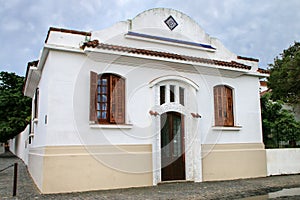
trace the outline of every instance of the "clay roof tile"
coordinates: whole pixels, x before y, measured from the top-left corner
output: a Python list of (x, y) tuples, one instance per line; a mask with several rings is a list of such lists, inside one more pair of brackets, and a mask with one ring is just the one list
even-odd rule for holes
[(240, 63), (233, 61), (230, 62), (204, 58), (190, 56), (182, 55), (166, 52), (155, 51), (151, 50), (136, 48), (121, 46), (117, 45), (113, 45), (101, 43), (100, 44), (98, 40), (94, 40), (92, 41), (86, 42), (80, 47), (83, 49), (86, 47), (91, 47), (101, 49), (112, 50), (125, 52), (135, 54), (141, 54), (151, 56), (163, 57), (165, 58), (181, 60), (187, 61), (198, 62), (208, 64), (212, 64), (234, 68), (245, 69), (250, 70), (251, 68), (250, 66)]

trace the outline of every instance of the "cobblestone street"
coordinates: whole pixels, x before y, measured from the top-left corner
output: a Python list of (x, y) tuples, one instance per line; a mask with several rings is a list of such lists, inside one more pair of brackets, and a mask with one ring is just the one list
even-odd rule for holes
[[(11, 154), (8, 153), (0, 155), (0, 170), (17, 162), (19, 163), (18, 174), (18, 183), (17, 196), (12, 198), (13, 184), (13, 167), (1, 172), (0, 173), (0, 199), (71, 199), (241, 199), (247, 197), (261, 195), (280, 190), (284, 188), (289, 188), (300, 187), (300, 175), (278, 176), (263, 178), (248, 179), (229, 181), (207, 182), (199, 183), (188, 182), (180, 183), (167, 183), (152, 187), (136, 188), (87, 192), (76, 193), (44, 195), (40, 194), (29, 174), (25, 165), (22, 161)], [(300, 199), (300, 196), (295, 196), (293, 197), (281, 197), (276, 199)]]

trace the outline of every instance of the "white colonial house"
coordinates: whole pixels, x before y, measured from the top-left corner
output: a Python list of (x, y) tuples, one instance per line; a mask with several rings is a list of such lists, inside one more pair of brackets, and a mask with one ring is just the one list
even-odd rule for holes
[(258, 60), (236, 55), (224, 47), (220, 41), (209, 36), (193, 19), (182, 13), (171, 9), (158, 8), (142, 12), (133, 19), (117, 23), (111, 27), (98, 31), (85, 32), (56, 28), (50, 28), (38, 61), (28, 63), (24, 94), (32, 98), (33, 113), (28, 146), (28, 168), (36, 184), (42, 193), (51, 193), (148, 186), (156, 185), (161, 182), (183, 180), (196, 182), (218, 180), (225, 180), (267, 176), (266, 157), (262, 136), (259, 94), (260, 78), (265, 76), (264, 72), (258, 68)]

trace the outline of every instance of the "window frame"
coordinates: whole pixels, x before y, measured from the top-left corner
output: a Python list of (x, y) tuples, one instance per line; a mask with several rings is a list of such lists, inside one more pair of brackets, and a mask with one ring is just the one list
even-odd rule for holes
[[(102, 74), (104, 75), (99, 74), (97, 80), (97, 95), (96, 108), (96, 112), (98, 123), (103, 124), (105, 124), (109, 122), (110, 114), (109, 103), (110, 105), (110, 93), (111, 95), (109, 80), (109, 75), (107, 74)], [(106, 93), (103, 93), (102, 89), (104, 88), (104, 85), (100, 83), (103, 83), (104, 81), (102, 80), (106, 80)], [(106, 98), (106, 101), (101, 101), (101, 100), (105, 94)], [(106, 104), (106, 109), (102, 109), (102, 105), (103, 105)], [(102, 118), (102, 114), (105, 113), (106, 113), (106, 117), (104, 118)], [(98, 111), (100, 114), (100, 116), (98, 116)], [(100, 92), (99, 90), (100, 87)], [(98, 106), (99, 103), (99, 108)]]
[(185, 93), (186, 89), (184, 87), (180, 86), (179, 87), (179, 95), (178, 93), (179, 97), (179, 104), (182, 104), (180, 105), (185, 106), (185, 98), (186, 94), (185, 96), (186, 91)]
[(33, 119), (38, 119), (39, 107), (38, 109), (39, 105), (39, 88), (36, 88), (34, 100), (34, 106)]
[(181, 106), (185, 106), (186, 100), (187, 90), (187, 86), (182, 84), (178, 82), (170, 81), (165, 81), (158, 86), (159, 94), (159, 103), (158, 105), (162, 106), (162, 105), (171, 103), (176, 104), (180, 104)]
[(159, 88), (160, 99), (159, 102), (160, 100), (160, 105), (162, 105), (166, 103), (166, 85), (160, 85)]
[(214, 120), (215, 118), (214, 125), (217, 127), (235, 127), (235, 114), (234, 109), (235, 111), (234, 104), (234, 89), (231, 87), (227, 85), (217, 85), (213, 87), (214, 101)]
[[(125, 92), (126, 94), (125, 79), (121, 76), (116, 74), (108, 73), (98, 74), (91, 71), (90, 76), (90, 122), (94, 124), (101, 124), (105, 125), (116, 124), (125, 124)], [(107, 80), (106, 85), (101, 84), (105, 78)], [(106, 112), (106, 117), (101, 118), (102, 114)], [(104, 85), (106, 88), (106, 93), (103, 92)], [(105, 109), (102, 109), (104, 104), (106, 104)], [(107, 101), (102, 101), (104, 99)], [(103, 97), (106, 96), (106, 99)]]

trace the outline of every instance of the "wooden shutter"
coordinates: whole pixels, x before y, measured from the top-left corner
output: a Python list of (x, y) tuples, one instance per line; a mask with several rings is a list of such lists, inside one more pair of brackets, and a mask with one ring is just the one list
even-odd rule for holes
[(97, 114), (96, 110), (97, 96), (97, 88), (98, 74), (94, 72), (91, 71), (90, 74), (90, 114), (89, 119), (92, 123), (93, 122), (97, 123)]
[(228, 87), (225, 87), (226, 103), (226, 113), (227, 115), (225, 119), (225, 126), (234, 126), (233, 108), (233, 104), (232, 89)]
[(219, 86), (214, 87), (214, 100), (215, 120), (215, 125), (218, 126), (234, 126), (233, 106), (233, 100), (232, 93), (232, 89), (226, 86), (221, 85)]
[(216, 86), (215, 88), (214, 86), (214, 103), (215, 119), (215, 125), (217, 126), (221, 126), (223, 124), (222, 119), (222, 103), (221, 88), (220, 86)]
[(125, 122), (125, 80), (119, 77), (112, 75), (111, 74), (110, 81), (110, 93), (111, 91), (110, 98), (111, 96), (110, 103), (110, 123), (124, 124)]

